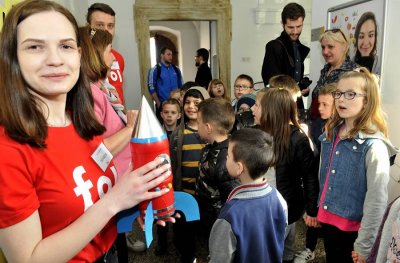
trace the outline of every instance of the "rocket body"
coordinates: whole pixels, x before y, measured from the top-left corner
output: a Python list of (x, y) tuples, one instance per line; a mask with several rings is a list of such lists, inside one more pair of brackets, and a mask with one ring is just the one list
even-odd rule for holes
[[(172, 186), (173, 174), (153, 189), (150, 191), (159, 191), (164, 188), (169, 188), (168, 193), (148, 201), (145, 201), (139, 204), (139, 210), (135, 207), (120, 212), (117, 216), (117, 228), (119, 233), (132, 231), (132, 222), (140, 215), (144, 220), (144, 225), (146, 241), (148, 248), (153, 240), (152, 229), (154, 219), (161, 219), (169, 217), (175, 213), (175, 209), (184, 213), (187, 221), (199, 220), (200, 217), (198, 205), (194, 197), (189, 194), (182, 192), (174, 192)], [(170, 157), (168, 137), (162, 127), (148, 103), (146, 99), (142, 96), (142, 102), (130, 144), (131, 148), (133, 168), (136, 169), (158, 158), (162, 158), (166, 162), (170, 163)]]
[[(170, 163), (169, 145), (167, 136), (164, 132), (161, 136), (148, 138), (132, 138), (131, 143), (132, 161), (134, 169), (138, 168), (157, 158), (163, 158), (166, 162)], [(175, 212), (174, 193), (172, 186), (172, 175), (152, 190), (153, 191), (159, 191), (164, 188), (169, 188), (169, 192), (167, 194), (151, 200), (152, 201), (153, 213), (155, 219), (161, 219), (172, 216)], [(145, 201), (140, 204), (139, 205), (141, 215), (144, 219), (144, 212), (148, 205), (149, 201)]]

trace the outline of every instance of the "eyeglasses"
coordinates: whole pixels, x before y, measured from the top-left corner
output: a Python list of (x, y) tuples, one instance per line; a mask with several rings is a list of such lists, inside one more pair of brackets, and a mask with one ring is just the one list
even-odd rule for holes
[(367, 95), (365, 94), (358, 93), (351, 91), (342, 92), (338, 91), (334, 91), (333, 93), (332, 91), (332, 95), (334, 99), (339, 99), (343, 94), (344, 96), (344, 98), (348, 100), (352, 100), (356, 97), (364, 97)]
[(234, 85), (235, 90), (246, 90), (252, 87), (249, 86), (243, 85), (242, 85)]
[(329, 32), (336, 33), (340, 32), (346, 42), (347, 42), (347, 39), (345, 35), (341, 29), (337, 28), (333, 29), (330, 29), (325, 31), (325, 32)]

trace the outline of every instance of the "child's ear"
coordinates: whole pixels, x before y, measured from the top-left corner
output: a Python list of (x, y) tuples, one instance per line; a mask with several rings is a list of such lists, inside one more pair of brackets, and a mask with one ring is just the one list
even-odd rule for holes
[(245, 169), (244, 164), (240, 161), (239, 161), (236, 163), (237, 167), (237, 171), (236, 169), (237, 173), (237, 176), (241, 175), (244, 171)]
[(205, 123), (206, 129), (208, 134), (209, 132), (209, 134), (212, 133), (213, 129), (213, 126), (209, 123)]
[(178, 116), (177, 120), (178, 119), (182, 118), (181, 117), (181, 113), (179, 111)]

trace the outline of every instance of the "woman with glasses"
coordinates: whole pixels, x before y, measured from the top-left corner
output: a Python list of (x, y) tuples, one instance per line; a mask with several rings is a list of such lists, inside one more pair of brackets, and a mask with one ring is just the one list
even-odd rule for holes
[(348, 39), (344, 33), (339, 29), (335, 29), (324, 32), (320, 37), (320, 41), (322, 50), (322, 54), (324, 58), (326, 63), (320, 73), (320, 77), (315, 88), (313, 89), (312, 94), (312, 100), (310, 108), (311, 116), (311, 120), (317, 120), (320, 116), (318, 109), (318, 99), (319, 91), (327, 84), (332, 83), (336, 83), (339, 79), (342, 74), (348, 71), (350, 71), (358, 67), (358, 65), (352, 61), (350, 59), (348, 55), (349, 48), (349, 44)]
[(381, 106), (379, 85), (376, 77), (365, 68), (362, 68), (358, 71), (350, 71), (343, 74), (338, 82), (337, 90), (332, 93), (335, 101), (335, 107), (333, 116), (326, 126), (326, 132), (320, 137), (321, 147), (320, 180), (319, 208), (317, 218), (322, 226), (327, 263), (339, 262), (343, 263), (352, 262), (352, 250), (355, 257), (355, 262), (364, 262), (370, 253), (388, 200), (387, 187), (389, 179), (389, 157), (393, 156), (398, 151), (389, 141), (387, 135), (387, 126)]

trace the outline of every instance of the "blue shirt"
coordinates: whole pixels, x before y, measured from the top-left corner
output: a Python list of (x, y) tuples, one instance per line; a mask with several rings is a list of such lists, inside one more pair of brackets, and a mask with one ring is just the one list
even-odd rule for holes
[[(167, 66), (163, 63), (159, 63), (159, 65), (161, 72), (157, 80), (157, 72), (158, 70), (157, 65), (151, 68), (148, 74), (148, 87), (150, 94), (156, 93), (161, 103), (170, 97), (170, 92), (178, 88), (182, 87), (183, 79), (182, 81), (181, 73), (178, 75), (172, 65)], [(176, 69), (180, 72), (179, 68)]]

